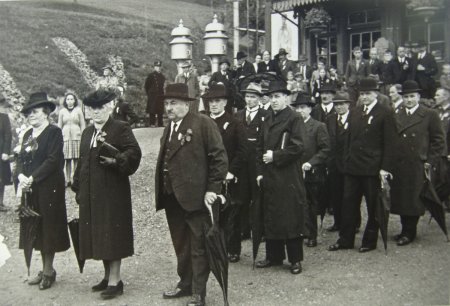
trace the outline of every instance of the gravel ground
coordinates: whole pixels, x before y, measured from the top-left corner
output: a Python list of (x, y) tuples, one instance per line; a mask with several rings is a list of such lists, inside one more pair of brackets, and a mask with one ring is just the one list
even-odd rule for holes
[[(390, 238), (386, 256), (380, 239), (378, 249), (367, 254), (359, 254), (356, 249), (334, 252), (327, 252), (325, 248), (336, 240), (336, 234), (324, 231), (320, 234), (318, 247), (312, 249), (306, 248), (302, 274), (294, 276), (290, 274), (287, 266), (252, 271), (251, 241), (244, 241), (241, 262), (230, 265), (229, 290), (230, 304), (237, 305), (449, 305), (450, 269), (449, 245), (435, 222), (428, 224), (429, 215), (422, 217), (418, 229), (418, 238), (413, 244), (398, 248)], [(176, 261), (163, 211), (156, 214), (154, 207), (154, 172), (162, 129), (137, 129), (135, 133), (144, 153), (140, 169), (131, 177), (135, 236), (135, 256), (123, 260), (122, 275), (125, 285), (124, 295), (114, 300), (106, 302), (100, 299), (99, 294), (90, 292), (90, 287), (102, 278), (102, 264), (97, 261), (87, 261), (83, 275), (79, 273), (73, 249), (56, 255), (55, 268), (58, 273), (56, 284), (49, 290), (41, 291), (26, 284), (28, 278), (22, 251), (18, 249), (18, 233), (19, 227), (12, 209), (16, 201), (11, 187), (7, 187), (6, 204), (11, 207), (9, 213), (0, 213), (0, 232), (13, 255), (0, 270), (0, 305), (184, 305), (188, 298), (169, 301), (162, 299), (162, 292), (172, 287), (178, 279), (176, 273)], [(212, 275), (208, 283), (207, 305), (222, 305), (221, 290)], [(78, 213), (73, 194), (67, 190), (67, 203), (69, 219), (75, 217)], [(35, 252), (32, 260), (31, 277), (41, 269), (40, 254)], [(399, 232), (399, 221), (397, 216), (391, 216), (389, 232), (390, 237)], [(324, 228), (332, 224), (332, 216), (325, 216)], [(264, 245), (261, 245), (259, 257), (264, 258)], [(358, 234), (356, 240), (358, 247), (362, 236)]]

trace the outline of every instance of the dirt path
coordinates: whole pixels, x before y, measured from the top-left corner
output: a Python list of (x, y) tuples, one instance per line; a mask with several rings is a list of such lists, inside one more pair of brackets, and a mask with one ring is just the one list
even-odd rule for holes
[[(360, 254), (355, 250), (328, 252), (325, 248), (335, 241), (337, 235), (323, 232), (319, 239), (319, 246), (313, 249), (305, 248), (304, 272), (296, 276), (290, 274), (287, 266), (252, 271), (250, 241), (244, 241), (242, 260), (230, 266), (229, 296), (232, 305), (449, 305), (450, 267), (450, 246), (434, 222), (428, 225), (428, 215), (420, 220), (418, 240), (409, 246), (399, 247), (390, 239), (386, 256), (379, 240), (379, 249), (366, 254)], [(172, 301), (162, 300), (161, 293), (174, 285), (177, 280), (175, 269), (176, 261), (163, 212), (155, 213), (153, 201), (153, 179), (161, 129), (141, 129), (135, 131), (144, 153), (141, 167), (131, 179), (132, 184), (135, 239), (135, 256), (123, 260), (122, 276), (125, 283), (124, 295), (114, 300), (106, 302), (100, 299), (98, 294), (90, 292), (90, 287), (102, 278), (102, 264), (96, 261), (87, 261), (84, 274), (79, 274), (73, 249), (57, 254), (55, 265), (58, 274), (56, 283), (50, 290), (41, 291), (26, 284), (27, 275), (22, 251), (17, 249), (19, 224), (14, 221), (16, 217), (12, 211), (0, 214), (0, 231), (13, 256), (0, 270), (0, 305), (185, 305), (187, 298)], [(208, 285), (207, 305), (222, 305), (221, 292), (216, 280), (211, 276)], [(68, 216), (73, 217), (77, 215), (77, 208), (73, 200), (73, 194), (67, 190)], [(32, 277), (41, 269), (39, 253), (34, 252), (32, 262)], [(389, 236), (396, 234), (399, 229), (399, 217), (391, 216)], [(8, 187), (6, 204), (13, 205), (12, 188)], [(326, 216), (324, 228), (332, 224), (332, 217)], [(260, 249), (260, 258), (264, 257), (264, 244)], [(357, 247), (361, 240), (361, 233), (356, 238)]]

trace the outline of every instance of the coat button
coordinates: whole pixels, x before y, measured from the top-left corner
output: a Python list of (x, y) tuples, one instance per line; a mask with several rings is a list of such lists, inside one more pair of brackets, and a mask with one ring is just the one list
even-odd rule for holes
[(403, 137), (407, 137), (407, 135), (405, 134), (403, 134)]

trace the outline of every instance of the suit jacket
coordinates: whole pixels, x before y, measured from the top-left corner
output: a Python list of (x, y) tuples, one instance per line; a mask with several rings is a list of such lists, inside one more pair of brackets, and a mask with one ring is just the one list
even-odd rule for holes
[(394, 161), (394, 151), (392, 145), (395, 133), (395, 124), (392, 109), (377, 102), (368, 115), (364, 115), (362, 106), (356, 106), (350, 115), (349, 122), (349, 140), (348, 151), (346, 154), (346, 162), (345, 173), (352, 175), (369, 176), (378, 176), (380, 168), (389, 172), (392, 169)]
[(304, 151), (301, 160), (302, 164), (307, 162), (312, 165), (312, 170), (305, 172), (305, 182), (321, 182), (325, 181), (326, 171), (326, 165), (330, 152), (330, 140), (326, 125), (310, 117), (309, 120), (305, 122), (305, 126), (306, 136), (304, 140)]
[(320, 104), (316, 104), (313, 108), (311, 112), (311, 117), (316, 120), (328, 124), (328, 117), (333, 114), (336, 114), (336, 112), (334, 108), (332, 108), (330, 112), (327, 115)]
[(407, 57), (403, 58), (403, 63), (400, 63), (398, 56), (391, 61), (391, 68), (394, 75), (394, 84), (402, 84), (407, 80), (410, 78), (411, 71), (412, 69), (412, 59)]
[[(412, 73), (413, 77), (417, 82), (419, 84), (420, 88), (426, 91), (431, 89), (435, 87), (435, 82), (433, 77), (438, 71), (438, 67), (435, 59), (433, 55), (427, 52), (426, 52), (424, 57), (421, 59), (418, 58), (418, 54), (413, 61)], [(426, 68), (422, 71), (417, 70), (417, 66), (420, 64)]]
[[(219, 194), (221, 191), (222, 183), (225, 179), (228, 169), (228, 161), (226, 153), (219, 130), (212, 119), (202, 114), (188, 113), (182, 121), (177, 131), (172, 136), (175, 142), (174, 149), (164, 154), (171, 128), (171, 124), (168, 124), (163, 133), (160, 150), (157, 161), (155, 176), (155, 191), (156, 209), (159, 210), (164, 208), (162, 180), (162, 172), (165, 168), (163, 163), (165, 160), (168, 173), (172, 186), (174, 194), (181, 206), (187, 211), (194, 211), (204, 209), (204, 196), (207, 190)], [(189, 140), (186, 136), (189, 130), (193, 133)]]
[(276, 74), (280, 74), (279, 69), (279, 68), (276, 61), (274, 60), (269, 60), (269, 62), (267, 64), (263, 61), (261, 61), (258, 65), (257, 73), (271, 72), (275, 72)]
[(240, 171), (244, 165), (247, 158), (247, 138), (245, 129), (242, 123), (235, 118), (230, 114), (225, 112), (222, 116), (217, 118), (213, 119), (217, 125), (219, 129), (227, 154), (228, 160), (228, 171), (238, 177)]
[(357, 70), (356, 67), (356, 60), (352, 58), (347, 64), (345, 75), (347, 85), (352, 86), (357, 86), (362, 78), (367, 77), (369, 74), (369, 65), (367, 61), (363, 59), (362, 58), (359, 66)]
[(214, 72), (211, 77), (208, 83), (208, 86), (210, 86), (214, 84), (223, 83), (225, 87), (229, 88), (231, 86), (233, 78), (232, 75), (231, 71), (227, 70), (225, 75), (223, 75), (221, 71)]
[(343, 173), (345, 168), (345, 156), (348, 143), (349, 129), (349, 119), (351, 111), (350, 111), (344, 124), (338, 121), (338, 114), (334, 114), (329, 117), (329, 130), (331, 151), (330, 155), (329, 164), (329, 169), (337, 169), (341, 173)]
[(369, 66), (369, 74), (376, 76), (379, 78), (380, 78), (382, 73), (381, 68), (381, 67), (383, 63), (381, 60), (377, 59), (373, 60), (372, 64), (369, 62), (372, 60), (368, 59), (367, 62)]
[(245, 60), (241, 66), (237, 68), (234, 75), (234, 79), (237, 80), (243, 77), (254, 74), (256, 73), (254, 67), (249, 61)]
[(283, 63), (280, 61), (278, 61), (278, 65), (279, 75), (285, 80), (287, 80), (287, 74), (290, 70), (291, 71), (295, 74), (297, 70), (296, 63), (290, 60), (286, 59), (284, 63)]
[(390, 84), (395, 84), (395, 76), (393, 67), (394, 65), (393, 60), (390, 61), (386, 63), (382, 62), (381, 62), (379, 68), (380, 66), (380, 81), (387, 85)]
[(196, 74), (191, 71), (189, 74), (187, 80), (183, 72), (179, 74), (175, 77), (175, 83), (185, 83), (188, 87), (188, 96), (191, 98), (198, 98), (200, 94), (199, 82)]

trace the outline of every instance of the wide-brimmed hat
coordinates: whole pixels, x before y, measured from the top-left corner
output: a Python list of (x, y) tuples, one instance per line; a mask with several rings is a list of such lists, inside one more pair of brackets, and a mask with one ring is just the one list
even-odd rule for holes
[(47, 93), (43, 92), (37, 92), (31, 94), (29, 99), (28, 101), (23, 107), (21, 111), (22, 113), (26, 113), (30, 110), (34, 108), (39, 107), (48, 106), (52, 112), (56, 109), (56, 105), (52, 102), (48, 100)]
[(238, 51), (236, 57), (237, 60), (239, 60), (243, 58), (246, 58), (247, 56), (247, 54), (243, 51)]
[(399, 92), (401, 95), (411, 93), (420, 93), (422, 90), (417, 82), (413, 80), (406, 80), (402, 85), (402, 90)]
[(262, 87), (258, 84), (253, 82), (250, 82), (246, 88), (240, 91), (245, 94), (246, 93), (253, 93), (258, 95), (261, 96), (263, 95), (262, 91)]
[(182, 83), (173, 83), (175, 84), (171, 84), (167, 85), (165, 94), (162, 97), (165, 99), (171, 98), (183, 100), (188, 101), (192, 101), (196, 99), (194, 98), (189, 97), (188, 92), (188, 87), (186, 84)]
[(299, 56), (298, 61), (300, 62), (304, 62), (308, 60), (309, 59), (305, 56), (307, 55), (302, 54), (300, 55)]
[(332, 103), (333, 102), (335, 104), (348, 103), (352, 103), (352, 101), (351, 101), (348, 93), (346, 92), (338, 92), (333, 99)]
[(280, 48), (278, 52), (278, 55), (287, 55), (288, 53), (284, 48)]
[(270, 81), (267, 91), (263, 94), (268, 95), (272, 94), (270, 93), (278, 92), (282, 92), (288, 95), (291, 94), (290, 90), (287, 89), (287, 85), (284, 81), (280, 80)]
[(231, 66), (231, 65), (228, 59), (226, 58), (222, 58), (219, 62), (219, 66), (220, 66), (225, 63), (226, 64), (229, 66)]
[(210, 86), (208, 90), (205, 94), (201, 96), (203, 98), (201, 99), (207, 100), (223, 98), (227, 99), (228, 97), (228, 92), (226, 88), (223, 84), (214, 84)]
[(92, 92), (87, 95), (83, 100), (83, 104), (90, 107), (97, 108), (98, 108), (114, 100), (117, 96), (115, 92), (115, 91), (110, 90), (106, 89), (99, 89), (97, 90)]
[(162, 66), (162, 62), (160, 60), (156, 60), (155, 62), (154, 60), (154, 66)]
[(360, 80), (359, 87), (359, 91), (377, 91), (379, 90), (378, 85), (378, 83), (376, 79), (368, 77), (369, 78), (364, 78)]
[(335, 95), (336, 91), (336, 86), (332, 83), (325, 83), (319, 90), (320, 93), (329, 92), (334, 93)]
[(305, 93), (298, 93), (296, 100), (292, 103), (289, 105), (293, 106), (306, 105), (314, 108), (315, 104), (311, 99), (311, 97), (309, 94)]

